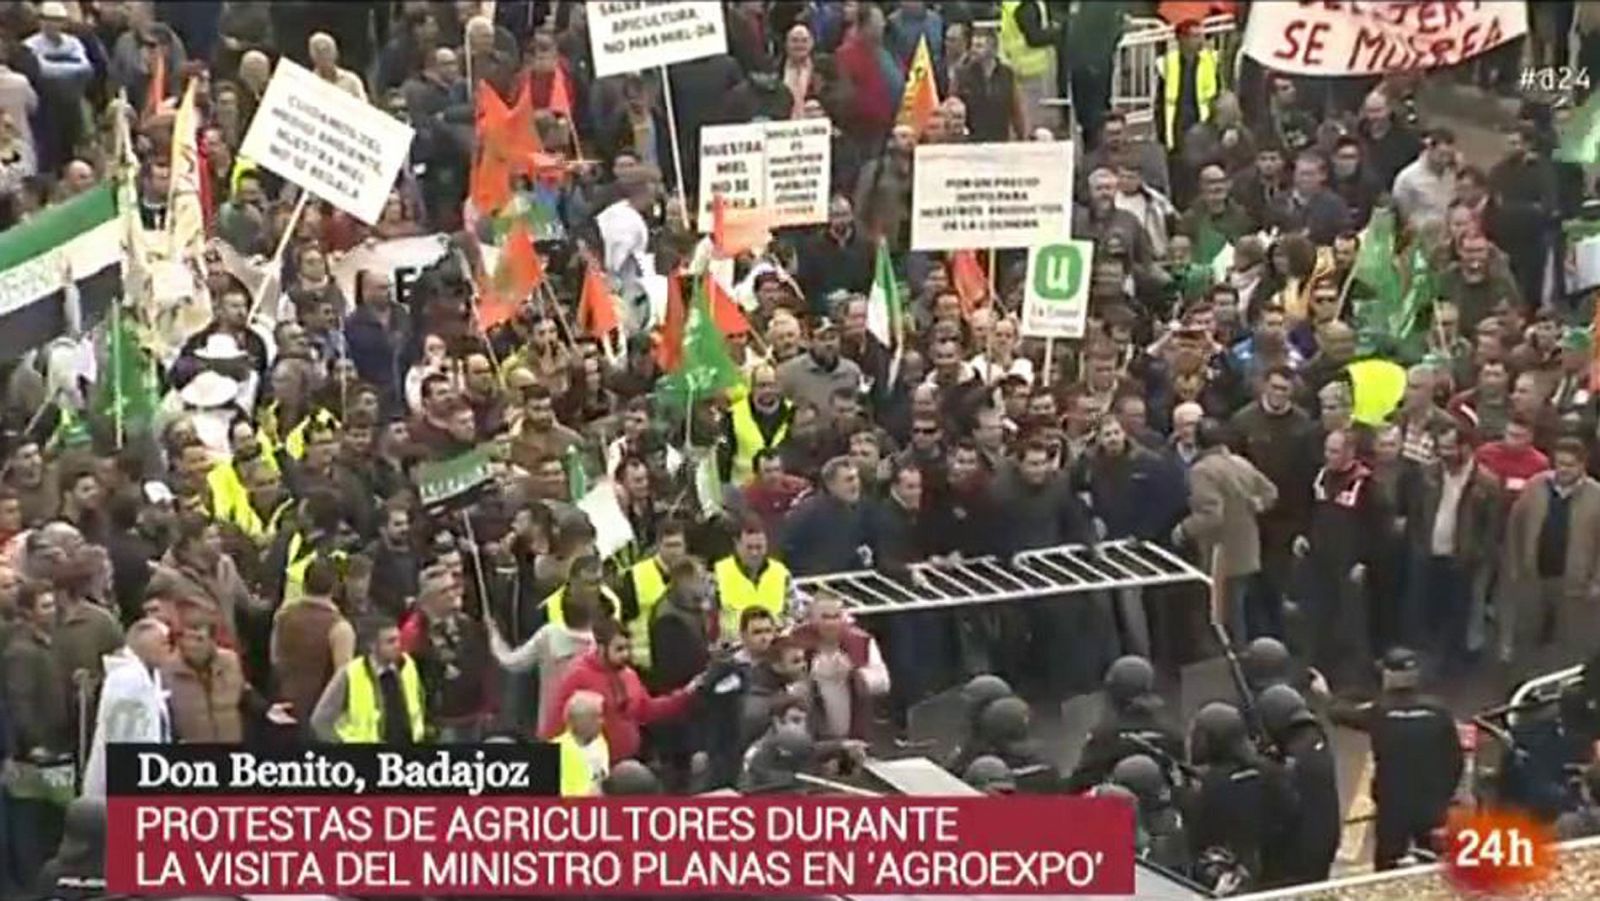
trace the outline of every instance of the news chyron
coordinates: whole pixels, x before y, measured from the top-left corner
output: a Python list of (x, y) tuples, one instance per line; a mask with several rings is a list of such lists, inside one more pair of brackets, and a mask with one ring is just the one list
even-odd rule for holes
[(1133, 892), (1133, 810), (1117, 799), (1043, 796), (932, 798), (795, 795), (561, 798), (560, 755), (554, 745), (489, 744), (404, 748), (344, 745), (273, 751), (199, 745), (112, 745), (108, 752), (106, 889), (131, 895), (545, 896), (879, 894), (968, 895), (1115, 895)]

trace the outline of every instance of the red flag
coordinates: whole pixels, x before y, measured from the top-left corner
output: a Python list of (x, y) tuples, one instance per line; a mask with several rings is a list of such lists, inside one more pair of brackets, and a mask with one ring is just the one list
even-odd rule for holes
[(604, 342), (620, 325), (614, 299), (598, 266), (591, 262), (587, 267), (581, 292), (577, 316), (578, 329)]
[(657, 343), (654, 350), (656, 363), (664, 372), (674, 372), (682, 363), (682, 348), (687, 319), (687, 311), (682, 296), (679, 274), (675, 272), (668, 279), (668, 294), (664, 321), (658, 328)]
[(713, 196), (711, 237), (714, 255), (725, 258), (732, 257), (770, 242), (771, 236), (767, 226), (767, 215), (764, 209), (744, 210), (728, 209), (725, 199), (720, 193)]
[(990, 295), (990, 286), (973, 250), (962, 250), (954, 252), (950, 260), (950, 274), (952, 285), (960, 298), (964, 315), (969, 315), (975, 310), (988, 303)]
[(482, 292), (478, 306), (478, 317), (482, 328), (486, 330), (514, 316), (522, 304), (544, 278), (544, 268), (526, 223), (519, 219), (514, 223), (501, 252), (489, 290)]
[(156, 48), (158, 51), (147, 86), (147, 92), (144, 107), (144, 113), (146, 117), (154, 115), (160, 111), (166, 97), (167, 63), (165, 46)]
[(558, 64), (553, 74), (553, 81), (549, 96), (548, 110), (566, 117), (570, 122), (572, 118), (572, 92), (569, 77), (563, 65)]
[(743, 312), (717, 279), (707, 272), (705, 276), (713, 321), (719, 330), (725, 335), (748, 334), (751, 328)]
[(1157, 12), (1159, 16), (1168, 23), (1175, 26), (1190, 22), (1199, 22), (1213, 15), (1227, 14), (1237, 15), (1237, 3), (1232, 0), (1164, 0), (1158, 4)]
[(526, 74), (521, 83), (515, 104), (508, 107), (495, 89), (487, 81), (480, 81), (476, 97), (476, 130), (477, 148), (470, 180), (470, 197), (481, 215), (494, 215), (510, 201), (512, 193), (511, 179), (518, 174), (532, 176), (537, 172), (542, 148), (534, 128), (530, 89)]

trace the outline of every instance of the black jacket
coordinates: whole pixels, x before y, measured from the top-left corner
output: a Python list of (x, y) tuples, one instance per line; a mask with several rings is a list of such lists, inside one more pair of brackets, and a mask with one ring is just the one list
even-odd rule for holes
[(1464, 757), (1454, 720), (1447, 708), (1434, 698), (1408, 691), (1387, 693), (1376, 702), (1354, 711), (1334, 710), (1334, 721), (1367, 731), (1371, 740), (1374, 765), (1372, 795), (1380, 822), (1394, 825), (1397, 831), (1423, 829), (1443, 822), (1463, 769)]
[(1343, 821), (1337, 783), (1337, 765), (1328, 736), (1320, 724), (1307, 722), (1293, 727), (1280, 743), (1288, 775), (1299, 798), (1298, 817), (1293, 828), (1285, 835), (1281, 851), (1268, 866), (1274, 884), (1290, 885), (1326, 881), (1339, 845)]
[(1282, 767), (1270, 761), (1256, 759), (1249, 761), (1227, 761), (1210, 765), (1201, 773), (1192, 816), (1187, 826), (1191, 849), (1197, 857), (1210, 847), (1227, 848), (1250, 873), (1247, 889), (1263, 885), (1266, 864), (1277, 836), (1295, 821), (1298, 802), (1292, 784)]

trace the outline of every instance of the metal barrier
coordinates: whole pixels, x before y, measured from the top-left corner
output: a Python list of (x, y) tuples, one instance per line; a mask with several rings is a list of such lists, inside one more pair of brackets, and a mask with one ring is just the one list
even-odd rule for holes
[(1105, 542), (1096, 546), (1068, 545), (1023, 552), (1008, 561), (989, 556), (943, 565), (920, 563), (911, 565), (909, 579), (899, 581), (874, 570), (844, 572), (796, 579), (797, 589), (808, 595), (825, 590), (841, 598), (847, 611), (857, 616), (1027, 600), (1076, 593), (1184, 583), (1210, 584), (1206, 574), (1164, 548), (1139, 540)]
[[(1131, 126), (1155, 125), (1156, 120), (1155, 100), (1161, 73), (1161, 61), (1176, 39), (1175, 28), (1160, 18), (1130, 17), (1114, 57), (1111, 94), (1111, 108), (1122, 112)], [(1205, 45), (1216, 51), (1226, 62), (1232, 38), (1237, 30), (1237, 22), (1232, 15), (1218, 15), (1205, 18), (1199, 26)]]

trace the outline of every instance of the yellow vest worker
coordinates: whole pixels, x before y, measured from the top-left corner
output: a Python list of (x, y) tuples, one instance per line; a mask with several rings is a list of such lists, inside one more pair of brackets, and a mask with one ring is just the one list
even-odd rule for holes
[[(341, 743), (379, 743), (382, 739), (382, 710), (377, 682), (369, 656), (364, 654), (347, 665), (345, 669), (348, 693), (345, 712), (334, 728)], [(424, 739), (425, 727), (422, 687), (417, 667), (409, 655), (402, 654), (397, 669), (406, 706), (413, 741), (419, 743)]]
[(603, 734), (598, 735), (587, 745), (581, 744), (573, 733), (568, 729), (554, 740), (560, 751), (560, 794), (565, 797), (593, 797), (601, 794), (600, 787), (609, 772), (609, 747)]
[(759, 451), (776, 447), (788, 437), (793, 406), (788, 400), (780, 400), (781, 417), (780, 423), (769, 439), (763, 432), (757, 421), (751, 399), (747, 396), (730, 407), (730, 423), (734, 444), (730, 481), (738, 485), (744, 484), (753, 474), (754, 458)]
[[(1180, 50), (1174, 49), (1167, 53), (1163, 61), (1163, 76), (1164, 96), (1162, 126), (1165, 146), (1170, 150), (1176, 146), (1177, 132), (1178, 106), (1182, 89), (1183, 67)], [(1218, 79), (1218, 57), (1216, 51), (1209, 48), (1200, 48), (1192, 66), (1195, 88), (1195, 98), (1199, 122), (1207, 121), (1210, 116), (1212, 103), (1221, 88)]]
[[(563, 585), (548, 596), (543, 603), (550, 623), (565, 626), (566, 624), (563, 608), (567, 588)], [(599, 590), (607, 609), (598, 610), (596, 615), (614, 618), (618, 616), (621, 606), (619, 600), (609, 587), (601, 586)]]
[[(1054, 46), (1035, 47), (1029, 45), (1018, 21), (1018, 14), (1025, 4), (1019, 0), (1005, 0), (1000, 7), (999, 53), (1001, 60), (1011, 68), (1018, 79), (1033, 79), (1054, 72), (1056, 67), (1056, 50)], [(1037, 4), (1043, 27), (1047, 30), (1052, 26), (1049, 17), (1049, 3), (1027, 0)]]
[(779, 619), (783, 618), (790, 581), (790, 572), (784, 564), (768, 557), (758, 575), (753, 581), (741, 566), (736, 555), (731, 555), (719, 561), (714, 568), (719, 601), (719, 635), (725, 639), (739, 635), (739, 623), (744, 611), (753, 607), (763, 608)]
[[(668, 579), (666, 568), (658, 556), (652, 556), (632, 566), (627, 573), (632, 592), (637, 602), (638, 614), (626, 623), (631, 642), (633, 666), (642, 670), (648, 670), (651, 664), (650, 625), (654, 609), (666, 592)], [(620, 614), (623, 605), (618, 601), (617, 608)]]
[[(283, 605), (300, 602), (304, 596), (304, 585), (306, 572), (313, 559), (317, 558), (322, 552), (312, 546), (307, 545), (301, 532), (297, 530), (290, 538), (287, 549), (287, 564), (284, 571), (283, 594)], [(344, 552), (335, 550), (328, 555), (333, 561), (342, 562), (349, 556)], [(274, 515), (274, 522), (282, 511), (281, 507)]]

